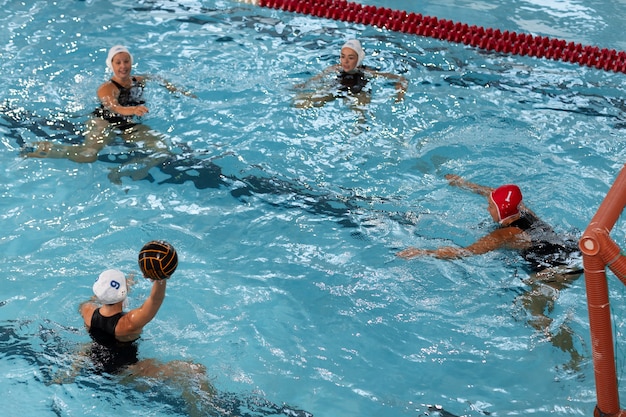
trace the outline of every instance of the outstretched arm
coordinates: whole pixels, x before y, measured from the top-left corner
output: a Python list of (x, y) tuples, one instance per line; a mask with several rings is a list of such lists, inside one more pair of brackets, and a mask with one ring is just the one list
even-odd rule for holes
[(340, 65), (336, 64), (337, 65), (332, 65), (324, 69), (323, 71), (316, 75), (310, 78), (306, 81), (305, 82), (294, 85), (294, 88), (298, 89), (305, 88), (310, 84), (315, 82), (323, 78), (328, 74), (332, 72), (336, 72), (340, 69)]
[(366, 68), (365, 71), (369, 73), (375, 77), (382, 77), (387, 78), (391, 80), (396, 80), (395, 87), (397, 91), (396, 101), (401, 101), (404, 97), (404, 95), (408, 87), (408, 80), (403, 76), (391, 73), (384, 72), (380, 72), (370, 69)]
[(530, 244), (530, 240), (527, 234), (517, 227), (508, 227), (497, 229), (466, 247), (453, 247), (447, 246), (436, 249), (420, 249), (411, 247), (397, 253), (398, 256), (407, 259), (411, 259), (420, 256), (430, 255), (442, 259), (450, 259), (482, 254), (502, 248), (515, 249), (524, 249)]
[(397, 256), (401, 257), (405, 259), (412, 259), (419, 256), (432, 256), (443, 259), (447, 259), (458, 258), (471, 255), (465, 248), (449, 247), (443, 247), (436, 249), (422, 249), (411, 247), (397, 253)]
[(486, 197), (490, 195), (494, 188), (477, 184), (466, 180), (459, 176), (454, 174), (447, 174), (445, 177), (451, 185), (470, 190), (478, 194), (482, 195)]
[[(495, 188), (481, 185), (468, 181), (457, 175), (453, 174), (447, 174), (445, 177), (448, 181), (450, 185), (456, 186), (470, 190), (478, 194), (488, 197)], [(521, 209), (525, 211), (534, 215), (534, 214), (523, 202), (519, 204)]]
[(145, 75), (144, 78), (148, 80), (154, 80), (158, 82), (165, 88), (169, 91), (173, 93), (179, 93), (183, 95), (188, 97), (197, 98), (197, 96), (189, 91), (188, 90), (184, 90), (174, 85), (163, 77), (156, 75)]

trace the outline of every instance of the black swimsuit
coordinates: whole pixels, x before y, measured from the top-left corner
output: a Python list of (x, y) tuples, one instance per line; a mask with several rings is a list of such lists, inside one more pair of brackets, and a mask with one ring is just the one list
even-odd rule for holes
[(94, 342), (89, 351), (89, 355), (98, 371), (113, 374), (121, 371), (128, 366), (138, 362), (138, 350), (136, 342), (124, 342), (118, 341), (115, 337), (115, 328), (118, 322), (125, 313), (119, 313), (109, 317), (102, 316), (99, 308), (94, 311), (91, 321), (89, 333)]
[(522, 211), (519, 219), (511, 223), (508, 227), (516, 227), (522, 230), (531, 237), (531, 247), (527, 249), (520, 251), (521, 256), (530, 264), (532, 271), (537, 272), (551, 267), (560, 266), (567, 266), (571, 265), (575, 254), (579, 253), (579, 249), (575, 241), (564, 239), (558, 235), (549, 225), (530, 213)]
[(339, 90), (355, 94), (360, 93), (364, 89), (368, 82), (363, 71), (359, 70), (349, 73), (341, 70), (337, 76), (340, 85)]
[[(112, 79), (110, 80), (119, 90), (118, 103), (122, 106), (126, 107), (142, 105), (146, 102), (142, 98), (144, 87), (144, 81), (140, 82), (133, 76), (130, 88), (126, 88)], [(133, 116), (123, 116), (109, 110), (102, 105), (94, 111), (93, 114), (106, 120), (110, 123), (116, 125), (117, 128), (124, 130), (137, 125), (133, 121)]]

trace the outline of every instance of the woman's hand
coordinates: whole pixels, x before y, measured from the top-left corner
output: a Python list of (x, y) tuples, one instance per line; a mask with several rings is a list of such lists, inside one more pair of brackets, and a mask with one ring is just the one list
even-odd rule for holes
[(461, 186), (466, 182), (463, 178), (458, 175), (454, 174), (448, 174), (446, 175), (445, 176), (446, 180), (448, 180), (449, 184), (455, 186)]
[(138, 105), (140, 106), (134, 106), (132, 111), (134, 116), (138, 116), (139, 117), (143, 116), (149, 112), (148, 108), (142, 105)]
[(418, 256), (428, 255), (430, 251), (429, 250), (414, 248), (415, 247), (410, 247), (406, 249), (397, 253), (396, 255), (405, 259), (410, 259), (414, 258)]

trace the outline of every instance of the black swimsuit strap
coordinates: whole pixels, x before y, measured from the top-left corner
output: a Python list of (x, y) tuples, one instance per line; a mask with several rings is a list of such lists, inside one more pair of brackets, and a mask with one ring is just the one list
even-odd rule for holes
[(138, 80), (134, 77), (131, 77), (132, 82), (130, 87), (128, 88), (125, 87), (120, 84), (114, 80), (110, 78), (110, 82), (112, 82), (118, 89), (123, 90), (128, 90), (133, 87), (134, 83), (138, 82), (136, 81)]
[(120, 84), (112, 79), (110, 79), (110, 82), (114, 84), (118, 89), (121, 89), (119, 90), (126, 88), (124, 87)]

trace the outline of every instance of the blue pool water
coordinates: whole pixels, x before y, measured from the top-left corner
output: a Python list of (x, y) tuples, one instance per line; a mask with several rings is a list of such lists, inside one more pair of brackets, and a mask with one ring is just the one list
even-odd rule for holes
[[(624, 75), (553, 61), (491, 53), (441, 41), (262, 8), (232, 1), (2, 1), (0, 56), (3, 117), (0, 121), (2, 172), (0, 339), (0, 384), (4, 414), (25, 416), (186, 415), (176, 387), (158, 385), (146, 391), (120, 385), (113, 379), (84, 372), (63, 384), (50, 384), (54, 377), (67, 372), (88, 340), (76, 307), (91, 295), (92, 280), (106, 267), (137, 273), (136, 252), (149, 239), (166, 239), (178, 248), (180, 267), (169, 283), (165, 303), (142, 337), (140, 356), (164, 361), (189, 360), (205, 365), (215, 387), (238, 414), (257, 415), (239, 405), (248, 398), (260, 398), (327, 417), (437, 415), (427, 405), (439, 405), (454, 415), (480, 416), (531, 415), (591, 415), (596, 403), (583, 277), (562, 292), (550, 314), (554, 329), (565, 323), (573, 330), (575, 347), (584, 357), (576, 371), (565, 368), (570, 357), (530, 326), (518, 299), (528, 290), (522, 262), (512, 253), (498, 252), (452, 262), (428, 258), (405, 261), (394, 256), (401, 248), (469, 244), (492, 228), (483, 198), (448, 185), (443, 176), (451, 172), (485, 185), (520, 184), (527, 204), (561, 233), (581, 233), (625, 161)], [(143, 121), (166, 135), (180, 158), (174, 165), (152, 170), (150, 180), (111, 183), (106, 175), (128, 148), (109, 147), (97, 163), (83, 165), (64, 160), (19, 158), (19, 146), (50, 136), (61, 142), (81, 139), (78, 131), (96, 104), (95, 90), (107, 78), (104, 62), (109, 46), (127, 44), (135, 58), (135, 72), (159, 75), (197, 94), (197, 99), (171, 94), (153, 82), (148, 84), (149, 115)], [(468, 23), (559, 38), (622, 50), (624, 11), (619, 2), (543, 1), (437, 1), (413, 2), (406, 10)], [(404, 101), (395, 103), (393, 86), (383, 80), (373, 80), (371, 104), (359, 107), (340, 99), (306, 110), (293, 106), (294, 87), (336, 61), (339, 46), (350, 37), (360, 37), (368, 54), (366, 63), (381, 70), (404, 75), (411, 82)], [(619, 378), (624, 376), (624, 289), (610, 276)], [(131, 307), (137, 307), (149, 292), (149, 282), (140, 282), (131, 294)], [(361, 3), (397, 8), (400, 2), (375, 0)], [(613, 237), (624, 243), (624, 227), (618, 224)]]

